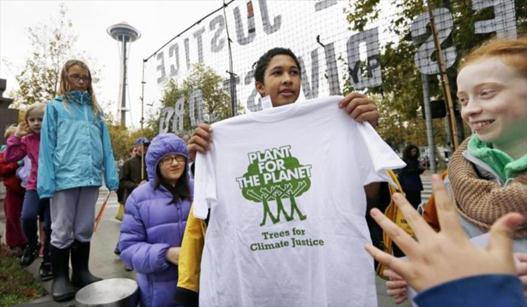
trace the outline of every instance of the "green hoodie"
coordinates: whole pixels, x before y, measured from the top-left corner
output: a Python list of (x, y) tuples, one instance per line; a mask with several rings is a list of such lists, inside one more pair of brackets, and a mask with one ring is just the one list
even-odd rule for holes
[(504, 182), (516, 176), (520, 173), (527, 170), (527, 153), (517, 160), (513, 160), (507, 153), (493, 147), (492, 143), (484, 142), (479, 139), (476, 135), (472, 135), (470, 139), (467, 147), (470, 154), (478, 158), (490, 166), (499, 176)]

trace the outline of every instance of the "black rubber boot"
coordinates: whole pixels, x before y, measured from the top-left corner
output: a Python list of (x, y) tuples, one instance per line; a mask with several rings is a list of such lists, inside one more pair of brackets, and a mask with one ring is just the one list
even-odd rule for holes
[(55, 301), (59, 302), (71, 300), (75, 296), (76, 290), (71, 283), (69, 277), (69, 260), (70, 248), (60, 249), (50, 244), (50, 246), (52, 265), (53, 274), (54, 276), (52, 284), (52, 296)]
[(25, 267), (28, 266), (33, 263), (33, 262), (38, 256), (38, 246), (34, 246), (29, 244), (27, 244), (23, 251), (23, 252), (19, 260), (20, 264)]
[(102, 280), (102, 279), (95, 276), (90, 273), (89, 268), (90, 242), (83, 242), (75, 241), (73, 245), (71, 250), (72, 270), (73, 270), (72, 277), (72, 282), (75, 287), (81, 288), (89, 284)]
[(45, 262), (43, 260), (39, 268), (39, 274), (41, 281), (47, 281), (53, 279), (53, 273), (52, 266), (51, 262)]

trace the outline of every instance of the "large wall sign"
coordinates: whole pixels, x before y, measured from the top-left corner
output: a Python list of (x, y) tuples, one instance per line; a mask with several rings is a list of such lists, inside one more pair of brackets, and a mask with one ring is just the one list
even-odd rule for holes
[[(254, 86), (253, 65), (264, 52), (273, 47), (287, 47), (297, 54), (302, 68), (302, 91), (300, 99), (339, 94), (346, 80), (357, 90), (374, 87), (382, 85), (382, 67), (380, 61), (382, 42), (393, 41), (395, 36), (388, 28), (389, 23), (380, 21), (367, 26), (363, 32), (351, 32), (343, 11), (349, 8), (349, 2), (333, 0), (313, 1), (289, 1), (246, 0), (232, 2), (226, 9), (226, 16), (220, 11), (201, 21), (157, 53), (147, 64), (147, 97), (160, 98), (165, 83), (172, 78), (181, 83), (189, 74), (194, 64), (201, 63), (212, 68), (220, 75), (225, 77), (225, 88), (229, 89), (229, 63), (227, 30), (232, 42), (233, 72), (236, 76), (236, 96), (248, 112), (261, 110), (262, 106)], [(493, 9), (493, 19), (475, 21), (474, 26), (474, 35), (496, 32), (499, 38), (513, 38), (517, 36), (514, 0), (472, 0), (472, 10), (476, 11)], [(430, 21), (428, 12), (415, 17), (411, 25), (411, 35), (416, 44), (415, 63), (421, 73), (432, 75), (439, 72), (433, 39), (429, 29)], [(194, 126), (206, 117), (202, 109), (202, 92), (196, 88), (188, 101), (178, 100), (175, 106), (163, 109), (160, 123), (163, 131), (180, 131), (183, 126), (183, 104), (190, 105), (190, 122)], [(433, 12), (440, 42), (443, 47), (443, 57), (448, 68), (454, 64), (458, 55), (454, 46), (445, 46), (444, 41), (454, 32), (453, 14), (448, 8), (435, 8)]]

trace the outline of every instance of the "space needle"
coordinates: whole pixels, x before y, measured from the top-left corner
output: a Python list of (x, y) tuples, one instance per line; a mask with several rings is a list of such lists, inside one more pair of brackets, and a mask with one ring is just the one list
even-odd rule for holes
[(119, 92), (121, 103), (120, 111), (121, 115), (121, 126), (126, 126), (126, 112), (129, 110), (126, 108), (127, 80), (127, 61), (129, 50), (129, 44), (141, 37), (139, 31), (127, 23), (126, 22), (122, 22), (111, 26), (107, 29), (107, 32), (111, 37), (119, 42), (121, 51), (121, 70), (122, 74), (120, 84)]

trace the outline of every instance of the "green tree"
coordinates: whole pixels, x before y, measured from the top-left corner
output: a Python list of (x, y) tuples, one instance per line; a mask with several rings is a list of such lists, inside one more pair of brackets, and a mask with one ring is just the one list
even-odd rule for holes
[[(305, 177), (286, 181), (285, 185), (284, 193), (279, 197), (287, 196), (289, 199), (291, 207), (291, 219), (293, 219), (295, 211), (302, 221), (307, 217), (301, 213), (296, 203), (296, 198), (300, 197), (304, 192), (308, 191), (311, 186), (311, 182), (308, 176)], [(284, 160), (285, 169), (290, 170), (298, 169), (305, 166), (300, 164), (297, 158), (291, 157), (286, 157)]]
[[(380, 134), (387, 139), (395, 138), (406, 143), (408, 139), (394, 137), (394, 132), (404, 136), (411, 135), (415, 129), (423, 126), (419, 110), (422, 106), (422, 84), (420, 74), (415, 64), (414, 57), (416, 49), (431, 32), (414, 42), (411, 37), (410, 27), (415, 18), (422, 13), (428, 13), (423, 0), (411, 0), (405, 1), (393, 0), (389, 2), (382, 0), (357, 0), (352, 2), (347, 13), (347, 18), (352, 30), (362, 31), (369, 25), (378, 23), (381, 17), (384, 23), (388, 23), (388, 31), (394, 34), (398, 37), (390, 41), (381, 42), (382, 86), (368, 89), (368, 93), (379, 95), (381, 119)], [(493, 36), (493, 34), (475, 34), (474, 29), (475, 22), (494, 18), (492, 9), (490, 8), (475, 12), (472, 8), (472, 1), (429, 0), (433, 8), (445, 7), (449, 9), (453, 18), (454, 27), (450, 36), (442, 45), (443, 49), (453, 45), (457, 53), (457, 61), (447, 72), (452, 92), (451, 96), (455, 99), (457, 90), (455, 80), (459, 60), (472, 49)], [(527, 3), (523, 0), (515, 0), (518, 35), (527, 33)], [(430, 92), (432, 97), (444, 97), (436, 77), (430, 77)], [(439, 143), (444, 143), (444, 125), (442, 120), (434, 120), (434, 128), (438, 127)], [(420, 129), (422, 135), (416, 140), (418, 145), (426, 144), (425, 129)], [(393, 12), (390, 16), (386, 16), (382, 10), (389, 10)], [(389, 125), (389, 129), (383, 129), (383, 125)], [(347, 90), (352, 90), (348, 82)], [(393, 127), (400, 131), (395, 132)]]
[(114, 159), (118, 160), (126, 160), (128, 156), (128, 152), (131, 147), (133, 143), (132, 139), (130, 138), (130, 134), (127, 128), (122, 126), (117, 122), (112, 119), (110, 115), (104, 114), (104, 119), (108, 128), (111, 140), (114, 157)]
[(128, 153), (133, 143), (129, 135), (127, 128), (120, 125), (120, 124), (113, 123), (110, 125), (108, 125), (108, 128), (111, 140), (115, 160), (126, 160), (128, 157)]
[[(170, 80), (166, 83), (161, 101), (161, 109), (168, 107), (175, 107), (177, 101), (183, 96), (184, 102), (183, 131), (177, 131), (183, 136), (189, 136), (195, 128), (191, 126), (189, 104), (189, 99), (192, 92), (198, 89), (202, 92), (203, 98), (202, 111), (205, 122), (211, 123), (231, 117), (230, 100), (230, 96), (223, 87), (223, 78), (217, 74), (212, 69), (201, 64), (195, 64), (189, 76), (180, 83), (174, 80)], [(147, 122), (147, 126), (154, 131), (159, 131), (159, 125), (160, 111), (154, 113)]]
[(195, 64), (191, 73), (183, 83), (183, 91), (189, 95), (194, 89), (199, 89), (202, 91), (204, 100), (203, 111), (204, 117), (211, 123), (231, 117), (230, 100), (230, 96), (225, 90), (222, 85), (223, 81), (223, 77), (215, 73), (212, 69), (201, 64)]
[[(410, 144), (414, 144), (420, 146), (427, 144), (426, 133), (426, 127), (424, 119), (422, 115), (422, 105), (413, 105), (414, 109), (406, 111), (399, 111), (409, 106), (399, 107), (395, 106), (397, 102), (403, 103), (398, 98), (386, 95), (384, 97), (380, 95), (373, 95), (378, 102), (377, 106), (380, 115), (379, 124), (376, 130), (383, 138), (387, 142), (391, 145), (400, 149), (403, 145)], [(446, 138), (446, 132), (445, 119), (432, 119), (434, 143), (439, 144), (443, 143)], [(410, 111), (413, 117), (407, 116)]]
[(75, 53), (74, 48), (77, 38), (72, 29), (72, 24), (67, 15), (67, 10), (63, 3), (59, 8), (58, 16), (52, 18), (49, 24), (38, 24), (37, 26), (28, 28), (28, 35), (31, 42), (32, 49), (30, 57), (27, 59), (24, 67), (16, 77), (19, 87), (16, 96), (17, 100), (29, 105), (38, 102), (44, 102), (54, 97), (58, 88), (61, 67), (67, 58), (73, 57)]
[(129, 152), (132, 147), (135, 143), (136, 138), (144, 136), (151, 140), (156, 134), (152, 129), (148, 127), (142, 130), (140, 129), (134, 131), (130, 131), (127, 127), (123, 127), (120, 123), (112, 119), (111, 115), (105, 113), (104, 118), (107, 125), (111, 139), (114, 156), (116, 160), (126, 161), (129, 157)]
[[(184, 98), (188, 96), (183, 89), (175, 80), (171, 79), (165, 85), (162, 98), (161, 99), (161, 107), (156, 111), (147, 119), (146, 123), (146, 127), (158, 133), (160, 130), (160, 118), (162, 109), (168, 107), (175, 107), (177, 100), (182, 97)], [(184, 118), (185, 122), (184, 127), (190, 127), (190, 121), (188, 118), (188, 114), (186, 109)]]
[(144, 130), (139, 129), (130, 132), (130, 136), (133, 142), (135, 142), (136, 139), (140, 137), (145, 137), (151, 140), (157, 135), (157, 132), (148, 127), (147, 127), (143, 129)]
[[(301, 220), (305, 220), (306, 216), (299, 209), (296, 202), (296, 198), (300, 197), (303, 193), (309, 190), (311, 183), (309, 176), (305, 176), (298, 178), (292, 177), (274, 182), (273, 180), (265, 179), (265, 175), (260, 170), (258, 165), (260, 161), (254, 161), (248, 167), (247, 171), (242, 177), (244, 182), (248, 182), (258, 177), (258, 184), (250, 184), (242, 187), (242, 194), (245, 199), (263, 204), (263, 217), (260, 226), (266, 225), (268, 217), (273, 224), (279, 223), (283, 214), (286, 221), (290, 221), (294, 219), (295, 215)], [(283, 158), (283, 169), (274, 171), (274, 178), (286, 178), (289, 171), (293, 172), (297, 171), (301, 168), (306, 168), (306, 166), (300, 164), (297, 158), (291, 157)], [(273, 214), (269, 205), (270, 201), (276, 201), (276, 214)], [(288, 213), (284, 208), (283, 199), (288, 199), (290, 204), (290, 209)]]

